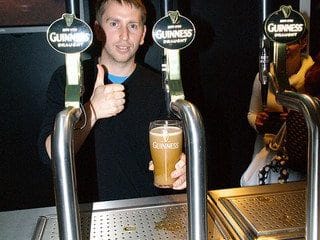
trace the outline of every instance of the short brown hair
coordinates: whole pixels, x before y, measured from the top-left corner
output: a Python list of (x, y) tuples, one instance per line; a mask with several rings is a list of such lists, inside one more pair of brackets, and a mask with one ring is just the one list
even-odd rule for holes
[(128, 4), (128, 5), (136, 7), (136, 8), (141, 10), (142, 22), (144, 25), (146, 22), (146, 17), (147, 13), (146, 8), (142, 1), (143, 0), (97, 0), (96, 2), (96, 6), (95, 10), (96, 14), (96, 20), (100, 23), (101, 23), (101, 19), (104, 11), (105, 10), (104, 7), (107, 2), (114, 1), (122, 5), (123, 4)]

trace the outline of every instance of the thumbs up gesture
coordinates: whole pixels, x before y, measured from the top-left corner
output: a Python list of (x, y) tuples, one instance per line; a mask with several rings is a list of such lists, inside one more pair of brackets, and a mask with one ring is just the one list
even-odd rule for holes
[(90, 99), (92, 111), (93, 111), (95, 116), (96, 120), (103, 118), (106, 118), (114, 116), (121, 112), (124, 108), (125, 99), (124, 86), (121, 84), (104, 84), (104, 80), (105, 72), (102, 66), (97, 64), (98, 72), (94, 88), (93, 93)]

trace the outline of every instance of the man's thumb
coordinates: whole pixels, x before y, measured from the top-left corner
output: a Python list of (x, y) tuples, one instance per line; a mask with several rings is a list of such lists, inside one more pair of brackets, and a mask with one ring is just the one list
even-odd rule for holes
[(99, 64), (97, 64), (97, 67), (98, 71), (96, 80), (94, 88), (97, 88), (99, 86), (105, 85), (104, 84), (105, 71), (103, 66)]

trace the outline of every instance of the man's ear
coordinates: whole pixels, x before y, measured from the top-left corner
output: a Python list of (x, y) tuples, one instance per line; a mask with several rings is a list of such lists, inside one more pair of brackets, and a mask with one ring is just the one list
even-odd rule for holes
[(102, 28), (98, 22), (96, 21), (95, 20), (94, 27), (94, 33), (96, 37), (97, 40), (101, 42), (104, 42), (105, 40), (105, 34)]
[(142, 38), (141, 36), (140, 43), (138, 44), (143, 45), (144, 43), (145, 38), (146, 34), (147, 29), (145, 24), (143, 27), (144, 28)]

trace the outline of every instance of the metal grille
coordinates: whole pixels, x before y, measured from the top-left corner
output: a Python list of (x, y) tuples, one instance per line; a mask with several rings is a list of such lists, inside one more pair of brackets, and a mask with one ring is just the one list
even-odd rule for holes
[(242, 223), (244, 228), (248, 228), (254, 236), (264, 236), (290, 232), (294, 232), (298, 230), (304, 230), (305, 226), (305, 191), (299, 191), (295, 192), (285, 193), (268, 194), (225, 198), (220, 200), (234, 216), (238, 219), (239, 223)]
[[(131, 240), (160, 240), (164, 239), (169, 240), (187, 239), (187, 204), (179, 204), (177, 205), (149, 207), (145, 208), (125, 209), (110, 210), (106, 211), (101, 210), (90, 213), (81, 213), (81, 221), (82, 239), (85, 240)], [(38, 228), (43, 228), (40, 240), (48, 240), (59, 239), (57, 218), (55, 214), (49, 216), (45, 216), (45, 221), (44, 226), (38, 226)], [(208, 232), (208, 239), (223, 239), (218, 231), (213, 226), (213, 222), (210, 218), (208, 221), (208, 228), (213, 230)]]

